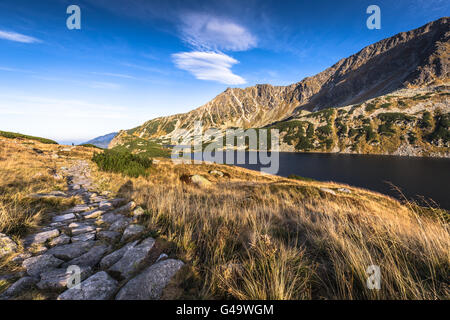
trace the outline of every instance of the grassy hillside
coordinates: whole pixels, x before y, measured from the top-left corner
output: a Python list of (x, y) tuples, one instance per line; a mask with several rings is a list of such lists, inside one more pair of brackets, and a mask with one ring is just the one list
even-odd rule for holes
[(7, 138), (14, 139), (23, 139), (39, 141), (39, 142), (47, 144), (58, 144), (58, 143), (52, 140), (44, 138), (31, 136), (18, 133), (2, 131), (0, 131), (0, 136)]

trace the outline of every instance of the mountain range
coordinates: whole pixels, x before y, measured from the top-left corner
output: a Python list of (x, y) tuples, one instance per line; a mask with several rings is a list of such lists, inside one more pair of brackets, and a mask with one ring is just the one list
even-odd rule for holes
[[(120, 131), (110, 143), (109, 148), (125, 145), (134, 139), (143, 139), (166, 143), (178, 135), (179, 129), (193, 130), (194, 121), (202, 121), (203, 129), (213, 128), (224, 129), (235, 127), (248, 128), (276, 128), (280, 130), (282, 141), (281, 151), (309, 151), (443, 156), (449, 156), (449, 130), (448, 126), (449, 110), (448, 96), (449, 88), (450, 18), (444, 17), (413, 30), (401, 33), (368, 46), (352, 56), (342, 59), (329, 68), (318, 74), (288, 86), (257, 85), (243, 89), (229, 88), (201, 107), (186, 113), (152, 119), (133, 129)], [(140, 152), (138, 148), (132, 152)]]

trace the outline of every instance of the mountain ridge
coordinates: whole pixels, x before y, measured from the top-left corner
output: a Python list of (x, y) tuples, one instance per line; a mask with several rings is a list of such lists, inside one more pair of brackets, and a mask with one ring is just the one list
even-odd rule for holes
[(253, 128), (264, 127), (276, 122), (288, 120), (305, 111), (309, 112), (357, 104), (403, 89), (411, 89), (446, 83), (449, 78), (448, 61), (450, 49), (449, 42), (450, 35), (449, 18), (444, 17), (413, 30), (400, 33), (367, 46), (351, 56), (342, 59), (330, 67), (314, 76), (305, 78), (299, 82), (286, 86), (273, 86), (269, 84), (260, 84), (245, 88), (228, 88), (207, 103), (189, 112), (150, 120), (136, 128), (120, 132), (110, 143), (110, 148), (121, 144), (122, 137), (129, 135), (147, 139), (169, 139), (177, 135), (180, 129), (193, 130), (194, 121), (202, 121), (204, 131), (212, 127), (222, 129), (233, 127)]

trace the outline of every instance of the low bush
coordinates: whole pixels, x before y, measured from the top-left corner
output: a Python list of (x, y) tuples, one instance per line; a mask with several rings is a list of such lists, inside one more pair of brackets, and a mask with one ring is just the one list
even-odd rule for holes
[(146, 157), (141, 156), (132, 154), (128, 152), (121, 152), (110, 150), (106, 150), (102, 153), (95, 153), (92, 159), (98, 166), (100, 170), (110, 172), (121, 173), (131, 177), (148, 176), (148, 168), (150, 168), (152, 164), (152, 160)]

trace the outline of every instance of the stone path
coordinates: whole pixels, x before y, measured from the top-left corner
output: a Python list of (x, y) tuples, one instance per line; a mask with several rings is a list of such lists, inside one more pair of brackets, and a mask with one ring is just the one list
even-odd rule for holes
[[(21, 277), (1, 295), (1, 299), (10, 299), (33, 288), (60, 293), (58, 299), (62, 300), (151, 299), (159, 299), (164, 289), (183, 264), (180, 260), (168, 259), (166, 254), (155, 255), (155, 240), (150, 237), (143, 237), (146, 228), (138, 223), (139, 217), (144, 211), (133, 202), (125, 203), (124, 199), (110, 199), (108, 191), (101, 194), (91, 191), (92, 183), (88, 162), (80, 161), (70, 168), (62, 168), (66, 173), (68, 184), (68, 192), (55, 192), (39, 196), (48, 196), (61, 197), (80, 196), (84, 203), (62, 212), (53, 215), (51, 222), (36, 233), (25, 238), (23, 242), (25, 251), (12, 260), (16, 263), (20, 263), (25, 271), (21, 273)], [(82, 282), (76, 286), (72, 286), (77, 278)], [(7, 239), (3, 236), (2, 241), (6, 243)]]

